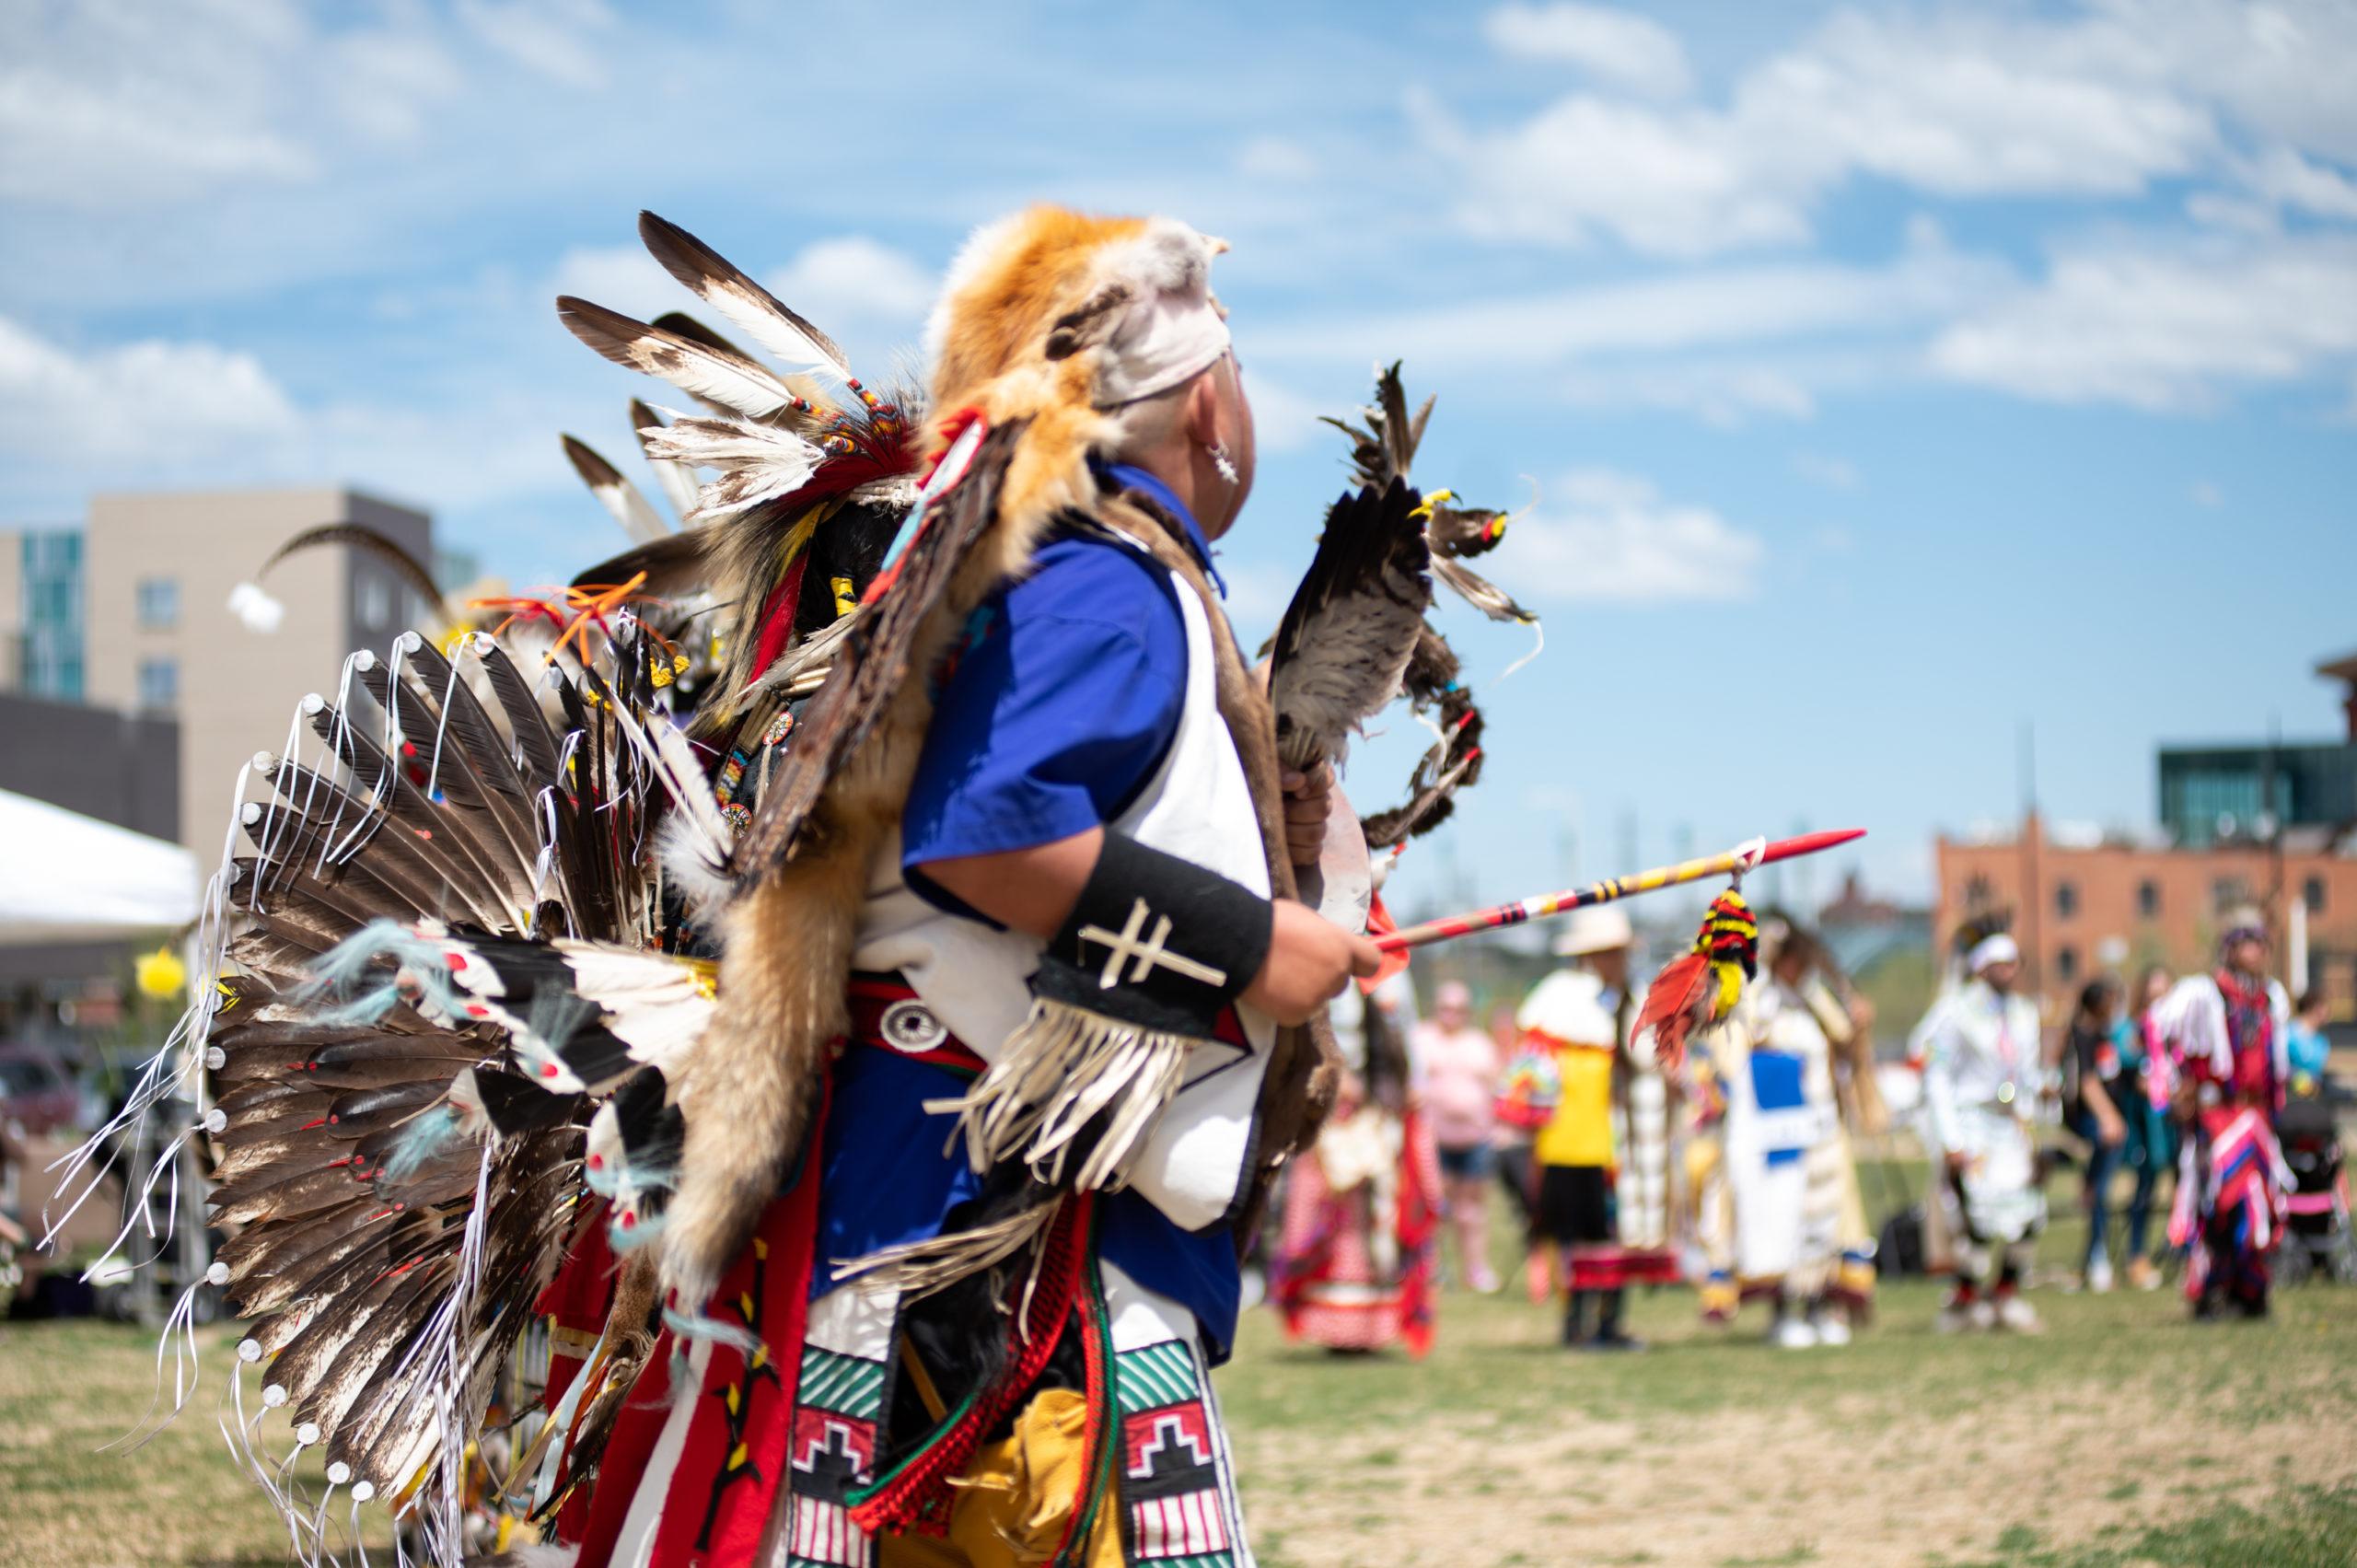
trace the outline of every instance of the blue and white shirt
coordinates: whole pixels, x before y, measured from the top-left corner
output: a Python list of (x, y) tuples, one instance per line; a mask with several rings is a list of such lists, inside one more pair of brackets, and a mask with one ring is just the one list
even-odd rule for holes
[[(1114, 821), (1153, 781), (1178, 733), (1190, 668), (1186, 624), (1170, 574), (1131, 545), (1076, 530), (1050, 540), (1035, 553), (1033, 569), (981, 603), (936, 678), (935, 710), (902, 816), (901, 871), (910, 889), (945, 912), (983, 919), (923, 876), (931, 861), (1039, 847)], [(937, 1232), (949, 1209), (977, 1194), (980, 1185), (960, 1151), (943, 1153), (943, 1126), (921, 1103), (961, 1092), (946, 1070), (880, 1051), (856, 1051), (837, 1068), (835, 1126), (859, 1125), (858, 1137), (829, 1141), (824, 1188), (859, 1200), (822, 1205), (820, 1257), (850, 1257)], [(1174, 1298), (1195, 1315), (1213, 1360), (1225, 1359), (1237, 1317), (1238, 1274), (1232, 1234), (1225, 1225), (1191, 1235), (1134, 1190), (1101, 1198), (1097, 1219), (1102, 1255), (1143, 1285)], [(1135, 468), (1109, 464), (1097, 470), (1106, 485), (1142, 491), (1179, 522), (1192, 552), (1210, 572), (1210, 546), (1186, 507), (1154, 476)]]

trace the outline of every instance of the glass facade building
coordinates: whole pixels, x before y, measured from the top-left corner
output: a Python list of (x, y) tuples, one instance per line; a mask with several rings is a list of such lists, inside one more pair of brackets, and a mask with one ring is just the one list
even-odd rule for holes
[(84, 536), (78, 529), (28, 530), (18, 536), (22, 595), (18, 685), (26, 694), (75, 703), (84, 697)]
[(2159, 816), (2171, 839), (2179, 845), (2200, 848), (2222, 841), (2266, 837), (2271, 814), (2279, 827), (2340, 826), (2357, 821), (2357, 743), (2165, 748), (2159, 752)]

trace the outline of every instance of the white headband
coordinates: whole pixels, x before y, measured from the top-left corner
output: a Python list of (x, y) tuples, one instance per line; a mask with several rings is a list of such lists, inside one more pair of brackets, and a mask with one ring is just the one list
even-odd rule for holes
[(1133, 238), (1109, 248), (1104, 262), (1107, 272), (1132, 284), (1133, 298), (1108, 340), (1093, 401), (1099, 409), (1119, 407), (1178, 387), (1213, 365), (1230, 345), (1229, 331), (1209, 287), (1210, 262), (1227, 247), (1171, 218), (1155, 218)]
[(1986, 937), (1970, 950), (1968, 961), (1968, 971), (1977, 974), (1994, 964), (2018, 961), (2020, 957), (2018, 946), (2013, 937), (2007, 934), (1998, 933)]

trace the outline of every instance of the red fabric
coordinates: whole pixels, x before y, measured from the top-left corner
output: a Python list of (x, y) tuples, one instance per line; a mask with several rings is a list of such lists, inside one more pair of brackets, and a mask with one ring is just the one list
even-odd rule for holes
[(1632, 1284), (1664, 1284), (1678, 1283), (1681, 1276), (1675, 1256), (1665, 1249), (1623, 1249), (1616, 1246), (1581, 1247), (1572, 1248), (1568, 1260), (1568, 1288), (1574, 1290), (1611, 1290)]
[[(1369, 995), (1387, 981), (1410, 968), (1410, 949), (1400, 949), (1384, 951), (1375, 974), (1358, 981), (1363, 993)], [(1398, 927), (1395, 918), (1391, 916), (1378, 891), (1371, 895), (1365, 935), (1372, 940), (1397, 933)]]
[[(534, 1303), (534, 1314), (552, 1318), (557, 1329), (594, 1337), (602, 1331), (610, 1307), (617, 1261), (607, 1235), (607, 1203), (592, 1196), (583, 1201), (575, 1236), (563, 1264)], [(552, 1415), (586, 1364), (579, 1358), (552, 1351), (543, 1394), (543, 1406)], [(568, 1495), (554, 1518), (555, 1538), (560, 1541), (579, 1540), (588, 1525), (589, 1493), (579, 1489)]]
[[(750, 1243), (729, 1267), (703, 1313), (726, 1324), (746, 1323), (745, 1303), (758, 1306), (751, 1327), (761, 1342), (756, 1364), (730, 1345), (714, 1343), (656, 1537), (651, 1568), (750, 1568), (784, 1484), (815, 1246), (819, 1164), (827, 1107), (823, 1093), (807, 1138), (802, 1167), (790, 1191), (769, 1203)], [(678, 1338), (665, 1331), (619, 1423), (595, 1494), (576, 1568), (601, 1568), (608, 1563), (656, 1441), (671, 1412), (667, 1367)], [(739, 1388), (738, 1415), (733, 1414), (726, 1395), (732, 1384)], [(741, 1446), (743, 1459), (731, 1477), (728, 1460)]]
[[(1372, 1214), (1369, 1185), (1338, 1192), (1331, 1189), (1314, 1153), (1290, 1167), (1272, 1293), (1291, 1338), (1338, 1349), (1376, 1350), (1399, 1341), (1418, 1359), (1430, 1350), (1435, 1329), (1435, 1258), (1441, 1188), (1436, 1152), (1421, 1117), (1411, 1109), (1403, 1114), (1401, 1154), (1391, 1214)], [(1379, 1279), (1371, 1243), (1373, 1225), (1388, 1223), (1397, 1244), (1398, 1270), (1393, 1279)]]
[(669, 1370), (672, 1337), (668, 1331), (658, 1337), (645, 1366), (633, 1387), (601, 1461), (598, 1482), (589, 1494), (575, 1568), (602, 1568), (608, 1563), (633, 1499), (668, 1413), (670, 1402)]

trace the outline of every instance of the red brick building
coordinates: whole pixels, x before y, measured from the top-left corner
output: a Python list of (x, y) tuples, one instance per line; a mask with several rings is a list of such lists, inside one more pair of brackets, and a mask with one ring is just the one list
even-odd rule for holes
[(1936, 840), (1938, 884), (1933, 920), (1936, 951), (1946, 953), (1959, 923), (1975, 914), (2005, 910), (2024, 953), (2025, 979), (2048, 1003), (2051, 1017), (2091, 976), (2107, 971), (2130, 976), (2147, 962), (2161, 962), (2180, 972), (2213, 962), (2221, 916), (2243, 905), (2264, 910), (2275, 939), (2276, 973), (2290, 985), (2321, 985), (2335, 1003), (2334, 1022), (2357, 1022), (2357, 654), (2316, 665), (2316, 675), (2347, 685), (2348, 737), (2340, 741), (2162, 747), (2157, 759), (2160, 834), (2146, 842), (2123, 836), (2056, 842), (2033, 811), (2016, 836), (2003, 840)]
[(1991, 910), (2013, 911), (2013, 932), (2023, 946), (2027, 981), (2057, 1007), (2088, 978), (2107, 970), (2130, 975), (2146, 962), (2163, 962), (2180, 971), (2212, 961), (2221, 914), (2253, 902), (2267, 910), (2276, 936), (2278, 974), (2287, 979), (2295, 927), (2304, 927), (2309, 982), (2324, 985), (2339, 1004), (2337, 1020), (2357, 1019), (2357, 855), (2334, 852), (2328, 834), (2286, 830), (2282, 847), (2253, 842), (2193, 849), (2121, 842), (2057, 843), (2033, 814), (2024, 834), (2000, 841), (1936, 840), (1938, 886), (1933, 924), (1940, 952), (1966, 916)]

